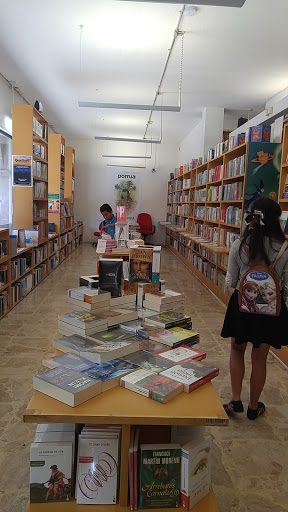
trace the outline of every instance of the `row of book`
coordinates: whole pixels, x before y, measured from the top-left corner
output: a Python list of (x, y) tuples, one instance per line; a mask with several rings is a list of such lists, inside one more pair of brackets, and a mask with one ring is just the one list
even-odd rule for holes
[(237, 207), (230, 206), (225, 209), (221, 210), (221, 222), (232, 224), (236, 226), (241, 226), (242, 213), (242, 209)]
[(48, 246), (44, 245), (36, 248), (34, 248), (34, 265), (35, 265), (47, 258), (48, 250), (47, 252), (47, 247)]
[(22, 298), (30, 291), (32, 290), (33, 282), (33, 277), (31, 273), (28, 273), (17, 281), (11, 285), (11, 300), (12, 306), (15, 304)]
[(245, 166), (246, 156), (245, 154), (241, 156), (231, 160), (226, 164), (225, 165), (225, 178), (232, 177), (244, 174), (245, 172)]
[[(85, 424), (78, 434), (79, 425), (55, 423), (56, 424), (38, 424), (34, 439), (30, 446), (30, 503), (48, 503), (70, 501), (75, 493), (76, 504), (105, 505), (115, 505), (117, 501), (121, 450), (121, 426), (113, 425), (99, 425)], [(211, 448), (212, 438), (208, 433), (195, 435), (187, 442), (183, 442), (183, 437), (172, 430), (172, 435), (176, 442), (157, 444), (141, 444), (142, 430), (133, 426), (130, 433), (129, 454), (129, 492), (130, 510), (153, 508), (181, 508), (188, 511), (210, 492), (211, 484)], [(151, 485), (155, 491), (151, 493)], [(167, 492), (172, 488), (174, 492)]]
[(32, 169), (33, 167), (33, 176), (37, 178), (38, 177), (42, 178), (47, 180), (47, 175), (48, 177), (47, 170), (47, 164), (39, 161), (33, 160)]
[(0, 240), (0, 259), (6, 256), (7, 256), (8, 252), (7, 251), (7, 240), (3, 239), (5, 240)]
[(47, 140), (47, 136), (48, 132), (47, 128), (48, 128), (46, 124), (43, 124), (38, 121), (34, 116), (33, 119), (33, 132), (38, 135), (45, 140)]
[(1, 265), (0, 266), (0, 288), (5, 285), (7, 284), (8, 280), (8, 266), (3, 264)]
[(7, 291), (5, 290), (1, 292), (0, 293), (0, 317), (6, 312), (9, 306), (9, 295)]
[(33, 144), (33, 155), (42, 159), (46, 160), (47, 158), (47, 149), (45, 145), (39, 144)]
[(46, 238), (47, 234), (47, 226), (45, 221), (40, 221), (38, 222), (34, 222), (33, 225), (33, 229), (38, 231), (38, 241), (44, 240)]
[(242, 200), (243, 194), (243, 183), (244, 182), (240, 181), (239, 182), (235, 182), (231, 184), (224, 185), (223, 188), (223, 194), (222, 199), (226, 201), (233, 200)]
[(47, 217), (48, 212), (47, 212), (46, 208), (39, 208), (37, 202), (33, 202), (33, 217), (36, 218), (43, 217)]
[(31, 265), (31, 261), (32, 255), (28, 253), (25, 256), (13, 259), (11, 262), (10, 266), (11, 272), (11, 280), (13, 280), (17, 278), (22, 276)]

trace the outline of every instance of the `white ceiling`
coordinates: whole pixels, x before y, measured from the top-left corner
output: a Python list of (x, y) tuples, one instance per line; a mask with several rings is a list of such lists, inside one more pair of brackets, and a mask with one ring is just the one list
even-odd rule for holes
[[(66, 137), (92, 138), (96, 135), (126, 137), (143, 137), (150, 112), (78, 108), (78, 100), (87, 101), (152, 104), (180, 15), (181, 6), (172, 4), (155, 4), (106, 0), (51, 0), (41, 3), (37, 0), (0, 0), (0, 72), (10, 81), (14, 81), (29, 102), (34, 103), (36, 98), (43, 102), (45, 118)], [(287, 23), (288, 13), (288, 0), (247, 0), (241, 9), (218, 7), (199, 7), (196, 17), (184, 17), (180, 29), (185, 31), (184, 48), (182, 108), (181, 113), (163, 113), (163, 141), (180, 141), (199, 121), (204, 106), (218, 106), (237, 111), (236, 117), (253, 107), (255, 114), (262, 110), (266, 100), (288, 85), (287, 47), (288, 39)], [(162, 88), (164, 95), (158, 99), (165, 104), (177, 105), (181, 44), (181, 37), (178, 37)], [(150, 135), (158, 139), (160, 133), (160, 113), (153, 113)], [(84, 25), (82, 33), (81, 70), (80, 65), (80, 24)]]

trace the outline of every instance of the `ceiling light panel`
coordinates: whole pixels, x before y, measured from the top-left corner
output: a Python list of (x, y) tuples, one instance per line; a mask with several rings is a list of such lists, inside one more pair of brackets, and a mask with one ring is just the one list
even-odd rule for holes
[[(183, 0), (131, 0), (135, 2), (148, 3), (162, 3), (179, 4), (183, 5), (183, 3), (184, 3), (188, 5), (190, 4), (197, 5), (218, 6), (233, 7), (237, 7), (239, 8), (243, 6), (246, 0), (190, 0), (186, 0), (183, 2)], [(122, 1), (132, 1), (130, 0), (119, 0)]]

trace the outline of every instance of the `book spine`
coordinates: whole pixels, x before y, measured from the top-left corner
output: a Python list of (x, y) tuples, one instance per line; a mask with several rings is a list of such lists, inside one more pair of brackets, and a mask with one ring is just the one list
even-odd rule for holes
[(153, 253), (152, 272), (152, 282), (155, 283), (159, 283), (160, 275), (160, 251), (158, 250), (154, 250), (153, 248)]
[(138, 288), (137, 305), (139, 307), (143, 307), (143, 287), (140, 282), (139, 284), (138, 282)]
[(129, 461), (129, 486), (130, 506), (130, 510), (133, 511), (134, 509), (134, 431), (133, 427), (132, 427), (130, 435), (130, 440)]
[(151, 398), (151, 391), (142, 387), (138, 386), (134, 383), (128, 382), (126, 381), (121, 379), (120, 384), (120, 385), (126, 389), (130, 390), (139, 394), (146, 397)]

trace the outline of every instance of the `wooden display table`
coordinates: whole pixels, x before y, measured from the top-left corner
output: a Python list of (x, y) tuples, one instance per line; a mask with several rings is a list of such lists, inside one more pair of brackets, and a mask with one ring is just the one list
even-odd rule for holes
[[(130, 429), (131, 425), (191, 425), (199, 426), (224, 425), (228, 424), (228, 419), (214, 388), (211, 381), (189, 394), (183, 393), (173, 400), (164, 405), (118, 386), (74, 408), (68, 406), (37, 391), (33, 395), (24, 414), (24, 421), (32, 423), (55, 423), (60, 422), (73, 423), (122, 424), (121, 455), (119, 498), (119, 505), (111, 506), (93, 505), (93, 510), (100, 512), (126, 510), (120, 507), (128, 507), (128, 477)], [(67, 503), (53, 503), (50, 508), (48, 504), (32, 504), (27, 506), (26, 512), (37, 512), (50, 510), (62, 512), (80, 512), (87, 511), (87, 505), (77, 505), (74, 501)], [(208, 496), (192, 509), (193, 512), (219, 512), (212, 490)], [(167, 509), (161, 509), (162, 512)]]

